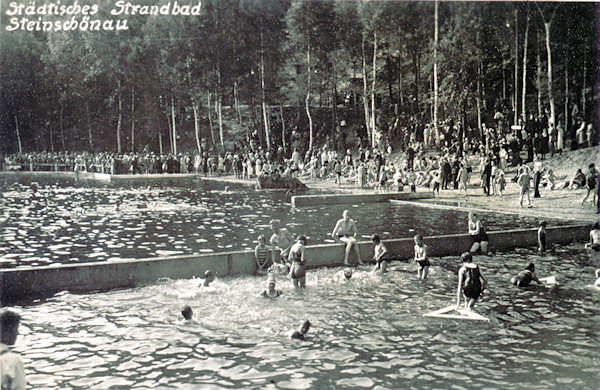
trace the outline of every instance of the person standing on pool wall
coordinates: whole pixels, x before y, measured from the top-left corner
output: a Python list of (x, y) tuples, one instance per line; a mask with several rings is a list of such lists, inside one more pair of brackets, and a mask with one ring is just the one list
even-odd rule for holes
[(353, 247), (356, 252), (359, 264), (363, 264), (357, 243), (356, 236), (358, 232), (355, 223), (348, 215), (348, 210), (344, 210), (342, 219), (338, 220), (331, 235), (335, 241), (346, 244), (344, 262), (345, 265), (350, 265), (348, 260), (350, 252)]
[(292, 278), (293, 283), (295, 287), (305, 287), (305, 267), (306, 263), (305, 252), (305, 247), (307, 240), (305, 236), (299, 236), (295, 244), (290, 248), (288, 260), (291, 263), (289, 276)]
[(482, 253), (487, 253), (488, 247), (488, 236), (480, 220), (478, 220), (473, 212), (469, 212), (468, 217), (468, 231), (471, 238), (472, 245), (469, 252), (476, 253), (480, 248)]
[(456, 303), (457, 309), (460, 305), (460, 299), (462, 294), (465, 301), (465, 305), (468, 310), (472, 309), (475, 303), (481, 296), (487, 284), (486, 280), (482, 275), (478, 266), (473, 262), (473, 258), (471, 252), (466, 252), (461, 255), (461, 257), (463, 264), (458, 273), (459, 278), (457, 292), (457, 299)]
[(422, 236), (420, 234), (414, 236), (415, 245), (414, 246), (414, 259), (417, 264), (417, 275), (420, 279), (425, 280), (428, 275), (428, 271), (430, 264), (427, 255), (427, 246), (423, 242)]

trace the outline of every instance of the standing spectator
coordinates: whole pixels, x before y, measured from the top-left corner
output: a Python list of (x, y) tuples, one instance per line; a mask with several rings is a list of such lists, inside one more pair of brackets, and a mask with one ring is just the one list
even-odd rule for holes
[(541, 196), (539, 192), (539, 186), (543, 169), (543, 166), (538, 155), (537, 154), (534, 158), (533, 171), (534, 193), (534, 198), (540, 198)]
[(415, 155), (415, 152), (411, 144), (409, 147), (407, 150), (408, 168), (410, 170), (414, 169), (413, 168), (413, 163)]
[(580, 127), (576, 130), (577, 146), (582, 149), (585, 145), (585, 128), (586, 124), (585, 121), (582, 121)]
[(531, 177), (529, 173), (529, 169), (526, 165), (520, 168), (520, 174), (517, 180), (517, 183), (520, 187), (520, 202), (519, 200), (520, 207), (523, 207), (523, 198), (525, 197), (527, 201), (527, 207), (532, 208), (529, 195)]
[(586, 130), (587, 146), (589, 147), (593, 146), (593, 133), (594, 135), (593, 129), (593, 125), (590, 121), (590, 123), (588, 123)]
[(560, 122), (559, 122), (556, 133), (556, 148), (559, 154), (562, 154), (562, 151), (564, 147), (564, 129)]
[(13, 352), (8, 348), (15, 343), (18, 333), (18, 327), (21, 319), (20, 315), (9, 310), (1, 310), (0, 315), (0, 383), (2, 390), (22, 390), (26, 388), (26, 380), (23, 362), (18, 354)]

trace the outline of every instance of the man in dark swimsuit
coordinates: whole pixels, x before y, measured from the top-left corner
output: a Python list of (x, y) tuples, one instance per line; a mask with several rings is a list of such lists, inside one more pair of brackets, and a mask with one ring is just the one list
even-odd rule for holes
[(474, 264), (472, 255), (470, 252), (466, 252), (461, 255), (463, 265), (458, 272), (459, 280), (457, 294), (457, 302), (456, 306), (459, 307), (461, 294), (464, 296), (466, 307), (467, 309), (471, 310), (476, 301), (478, 300), (485, 289), (487, 282), (480, 272), (478, 265)]
[(533, 263), (529, 263), (525, 270), (522, 271), (512, 278), (510, 283), (518, 287), (527, 287), (533, 281), (538, 282), (536, 283), (541, 284), (540, 280), (534, 275), (534, 271), (535, 267)]

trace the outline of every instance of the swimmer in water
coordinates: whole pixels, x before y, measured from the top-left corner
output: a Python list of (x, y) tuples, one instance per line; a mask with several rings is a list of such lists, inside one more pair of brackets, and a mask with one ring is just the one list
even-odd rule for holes
[(267, 289), (262, 292), (261, 295), (266, 298), (276, 298), (282, 294), (283, 293), (279, 290), (275, 289), (275, 279), (273, 276), (269, 276), (267, 280)]
[(527, 287), (533, 281), (541, 285), (540, 281), (534, 273), (535, 267), (533, 263), (529, 263), (525, 270), (522, 271), (512, 278), (510, 283), (518, 287)]
[(181, 313), (185, 320), (187, 321), (192, 319), (193, 313), (193, 312), (190, 306), (188, 305), (187, 305), (182, 308)]
[(213, 282), (215, 280), (215, 276), (213, 272), (209, 270), (206, 270), (204, 276), (204, 280), (202, 284), (203, 287), (209, 287), (209, 284)]
[(546, 221), (541, 221), (539, 225), (540, 226), (538, 230), (538, 251), (541, 252), (545, 252), (547, 248), (546, 231), (546, 225), (547, 225)]
[(375, 267), (374, 267), (372, 272), (375, 272), (379, 270), (384, 274), (387, 270), (387, 256), (388, 252), (387, 249), (381, 241), (380, 236), (375, 233), (372, 237), (372, 241), (374, 245), (374, 255), (373, 259), (376, 263)]
[(415, 246), (414, 244), (414, 259), (417, 264), (417, 275), (419, 279), (425, 280), (428, 275), (428, 271), (430, 264), (427, 255), (427, 245), (424, 244), (421, 235), (417, 233), (414, 237)]
[(596, 222), (593, 226), (591, 231), (590, 232), (589, 236), (590, 238), (590, 242), (585, 244), (585, 248), (587, 249), (591, 249), (596, 251), (600, 251), (600, 223)]
[(305, 247), (307, 240), (305, 236), (299, 236), (295, 244), (292, 245), (289, 252), (288, 261), (291, 263), (289, 276), (292, 278), (293, 283), (295, 287), (305, 287), (306, 277), (305, 267), (306, 263), (305, 251)]
[(600, 289), (600, 269), (596, 269), (595, 273), (596, 279), (594, 286), (599, 289)]
[(464, 298), (467, 310), (471, 310), (475, 303), (481, 296), (488, 282), (483, 277), (478, 266), (473, 262), (473, 258), (471, 252), (466, 252), (461, 255), (463, 265), (459, 270), (458, 274), (459, 278), (457, 293), (457, 304), (456, 302), (457, 309), (460, 305), (461, 294)]
[(349, 282), (353, 275), (352, 269), (349, 268), (344, 270), (339, 271), (334, 275), (333, 280), (337, 282), (345, 282), (343, 283)]
[(311, 325), (309, 320), (305, 320), (298, 330), (293, 332), (290, 337), (293, 339), (302, 340), (302, 341), (306, 340), (306, 335), (309, 330)]

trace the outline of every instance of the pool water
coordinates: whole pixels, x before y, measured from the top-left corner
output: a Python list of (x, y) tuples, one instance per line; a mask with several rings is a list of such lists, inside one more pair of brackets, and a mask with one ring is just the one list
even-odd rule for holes
[[(139, 183), (122, 186), (101, 183), (47, 180), (32, 181), (25, 178), (0, 181), (0, 268), (31, 267), (55, 264), (66, 264), (117, 259), (132, 259), (181, 254), (193, 254), (254, 249), (259, 233), (269, 238), (272, 233), (268, 225), (271, 218), (278, 218), (295, 235), (307, 235), (311, 245), (331, 242), (330, 234), (344, 209), (350, 209), (350, 215), (356, 222), (361, 239), (366, 240), (374, 233), (380, 234), (383, 239), (409, 237), (417, 233), (425, 235), (467, 233), (467, 215), (466, 211), (440, 210), (401, 204), (385, 203), (295, 208), (289, 204), (289, 196), (282, 192), (257, 192), (244, 187), (233, 187), (225, 192), (224, 185), (191, 180), (182, 184), (170, 181)], [(530, 217), (481, 213), (480, 218), (488, 230), (537, 227), (539, 221)], [(565, 224), (565, 221), (550, 221), (549, 225)]]
[[(429, 278), (423, 282), (416, 278), (414, 264), (394, 262), (385, 276), (372, 275), (368, 266), (357, 268), (350, 282), (338, 280), (336, 275), (342, 268), (325, 268), (308, 271), (306, 289), (294, 289), (288, 278), (278, 277), (278, 287), (284, 294), (275, 300), (257, 297), (266, 284), (263, 277), (241, 276), (218, 279), (208, 288), (198, 287), (199, 280), (166, 280), (133, 289), (78, 295), (67, 293), (14, 308), (24, 316), (17, 348), (24, 359), (30, 387), (37, 389), (175, 388), (286, 389), (370, 388), (385, 389), (422, 388), (472, 389), (476, 388), (529, 389), (563, 388), (596, 389), (600, 386), (599, 370), (600, 356), (598, 301), (600, 293), (589, 290), (597, 262), (596, 255), (583, 250), (583, 244), (574, 244), (540, 255), (528, 249), (475, 257), (490, 285), (476, 311), (490, 318), (489, 322), (423, 318), (423, 314), (455, 303), (458, 257), (433, 258)], [(531, 262), (535, 263), (538, 277), (556, 275), (559, 284), (553, 287), (537, 286), (520, 289), (508, 284), (508, 279)], [(287, 333), (307, 319), (313, 322), (306, 341), (290, 340)], [(194, 311), (194, 322), (183, 323), (179, 311), (187, 303)]]

